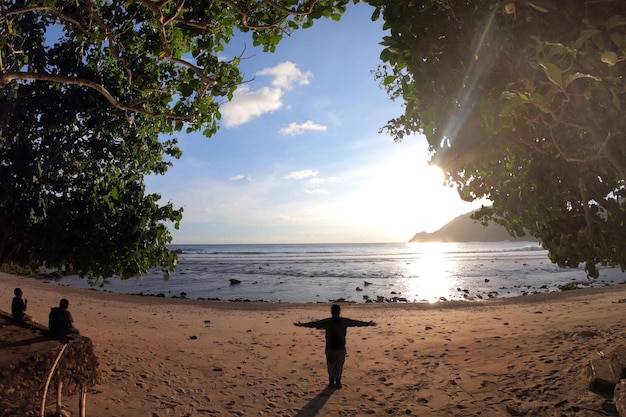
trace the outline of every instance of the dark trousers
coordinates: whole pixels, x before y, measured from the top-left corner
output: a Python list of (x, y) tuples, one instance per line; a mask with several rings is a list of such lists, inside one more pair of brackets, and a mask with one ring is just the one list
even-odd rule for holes
[(329, 380), (332, 383), (340, 383), (342, 375), (343, 367), (345, 362), (346, 352), (346, 348), (337, 350), (331, 349), (326, 349), (326, 355)]

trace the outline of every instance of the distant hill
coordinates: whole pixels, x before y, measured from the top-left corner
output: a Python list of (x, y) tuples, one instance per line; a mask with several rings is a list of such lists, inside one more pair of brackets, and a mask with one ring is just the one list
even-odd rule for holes
[(409, 242), (471, 242), (475, 241), (482, 242), (517, 241), (539, 241), (529, 234), (521, 238), (515, 238), (508, 234), (505, 228), (495, 223), (491, 223), (486, 227), (479, 222), (470, 218), (471, 212), (454, 219), (440, 229), (432, 233), (422, 232), (416, 234)]

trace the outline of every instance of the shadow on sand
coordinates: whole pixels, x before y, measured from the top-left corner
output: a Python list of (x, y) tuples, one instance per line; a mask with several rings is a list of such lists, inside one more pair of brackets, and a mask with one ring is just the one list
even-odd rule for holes
[(329, 388), (325, 388), (306, 404), (294, 417), (315, 417), (318, 413), (323, 407), (330, 397), (335, 391), (335, 389)]
[(26, 346), (31, 345), (35, 343), (48, 341), (50, 340), (54, 340), (54, 339), (47, 335), (42, 335), (44, 336), (39, 336), (19, 341), (11, 342), (6, 342), (2, 343), (3, 346), (10, 347), (15, 347)]

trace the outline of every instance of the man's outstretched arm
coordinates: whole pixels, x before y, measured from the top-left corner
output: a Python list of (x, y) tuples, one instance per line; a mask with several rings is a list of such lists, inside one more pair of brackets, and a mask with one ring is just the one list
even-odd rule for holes
[(323, 320), (314, 321), (303, 323), (299, 321), (294, 323), (295, 326), (300, 327), (304, 327), (320, 329), (325, 329), (326, 325), (327, 319), (323, 319)]
[(373, 321), (367, 321), (369, 322), (364, 321), (349, 319), (345, 318), (346, 325), (352, 327), (361, 327), (376, 326), (377, 324)]

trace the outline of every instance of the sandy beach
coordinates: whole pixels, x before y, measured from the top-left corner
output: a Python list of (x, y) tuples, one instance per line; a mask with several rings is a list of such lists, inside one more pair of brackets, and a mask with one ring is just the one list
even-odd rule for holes
[[(87, 410), (88, 417), (161, 416), (400, 416), (593, 416), (604, 415), (605, 398), (588, 390), (586, 371), (589, 361), (611, 351), (625, 342), (626, 285), (485, 301), (429, 304), (344, 304), (342, 316), (376, 322), (378, 326), (348, 329), (348, 349), (342, 389), (328, 390), (322, 331), (296, 327), (292, 323), (328, 317), (330, 304), (282, 304), (213, 302), (124, 295), (73, 288), (30, 278), (0, 273), (1, 310), (9, 311), (14, 287), (21, 287), (28, 302), (28, 314), (45, 325), (49, 311), (63, 297), (70, 300), (70, 310), (82, 335), (92, 338), (105, 380), (88, 391)], [(74, 415), (78, 415), (78, 400), (66, 397), (64, 406)]]

